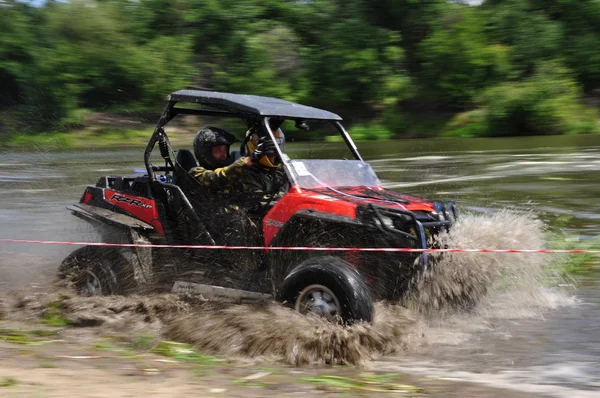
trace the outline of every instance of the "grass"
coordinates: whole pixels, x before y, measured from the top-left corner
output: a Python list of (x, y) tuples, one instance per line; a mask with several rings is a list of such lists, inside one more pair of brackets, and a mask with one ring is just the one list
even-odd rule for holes
[(48, 305), (42, 316), (41, 321), (45, 324), (49, 326), (56, 327), (64, 327), (69, 325), (71, 323), (63, 317), (60, 302), (52, 302), (48, 304)]
[(49, 132), (33, 134), (19, 133), (13, 133), (0, 135), (0, 145), (6, 148), (17, 149), (36, 149), (53, 150), (121, 146), (144, 146), (147, 142), (153, 130), (152, 127), (145, 129), (110, 129), (96, 130), (90, 129), (72, 132)]
[(141, 359), (139, 352), (133, 350), (122, 346), (123, 342), (119, 339), (108, 337), (109, 338), (104, 338), (99, 342), (95, 343), (93, 347), (97, 350), (104, 351), (109, 351), (117, 354), (121, 358), (128, 359), (137, 360)]
[(120, 129), (104, 129), (95, 131), (89, 134), (83, 142), (88, 142), (88, 144), (94, 144), (94, 146), (113, 146), (118, 144), (121, 145), (145, 145), (153, 131), (153, 127), (146, 129), (128, 129), (124, 128)]
[(69, 148), (74, 147), (77, 141), (76, 137), (70, 133), (60, 132), (47, 132), (49, 133), (32, 134), (16, 133), (0, 135), (0, 144), (6, 148), (23, 148), (50, 149)]
[(127, 348), (122, 346), (125, 342), (117, 338), (112, 337), (104, 338), (94, 344), (94, 349), (115, 352), (122, 358), (133, 359), (140, 359), (139, 351), (146, 351), (176, 360), (188, 362), (202, 367), (223, 364), (224, 361), (197, 352), (191, 345), (172, 341), (157, 341), (156, 338), (146, 334), (141, 334), (128, 343), (131, 348)]
[(188, 362), (191, 362), (197, 365), (204, 366), (209, 366), (223, 363), (223, 361), (210, 356), (199, 353), (194, 349), (194, 347), (188, 344), (171, 341), (161, 341), (151, 352), (167, 357)]
[[(564, 276), (578, 274), (587, 271), (595, 264), (600, 264), (600, 255), (591, 253), (576, 253), (574, 254), (567, 254), (549, 268), (550, 270)], [(596, 237), (588, 240), (583, 240), (573, 237), (568, 237), (561, 234), (555, 234), (551, 236), (549, 243), (549, 248), (556, 250), (600, 250), (600, 237)]]
[(0, 381), (0, 387), (10, 387), (15, 385), (19, 382), (15, 379), (11, 377), (6, 377), (1, 380)]
[(43, 330), (22, 330), (4, 329), (0, 329), (0, 341), (3, 341), (14, 344), (29, 345), (33, 345), (50, 342), (47, 338), (57, 335), (57, 331)]
[(302, 379), (316, 385), (318, 389), (329, 391), (343, 392), (348, 393), (354, 393), (362, 391), (384, 393), (386, 392), (398, 394), (405, 394), (411, 396), (424, 394), (424, 390), (419, 387), (411, 385), (403, 384), (399, 382), (400, 376), (396, 374), (384, 374), (364, 373), (354, 377), (347, 377), (332, 375), (323, 375), (304, 378)]
[(131, 343), (132, 348), (136, 350), (142, 350), (146, 351), (151, 350), (157, 346), (157, 340), (152, 336), (147, 334), (143, 334), (134, 338), (134, 339)]

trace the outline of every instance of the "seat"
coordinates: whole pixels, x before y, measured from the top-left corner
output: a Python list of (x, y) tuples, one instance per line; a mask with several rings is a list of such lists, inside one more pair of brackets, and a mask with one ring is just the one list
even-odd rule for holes
[(189, 172), (190, 169), (194, 167), (198, 167), (198, 163), (195, 157), (191, 151), (187, 149), (180, 149), (177, 154), (176, 158), (176, 162), (183, 168), (185, 172)]
[(175, 162), (174, 183), (178, 186), (183, 181), (189, 170), (195, 167), (198, 167), (198, 163), (195, 157), (191, 151), (187, 149), (180, 149), (177, 153)]
[(235, 150), (233, 151), (231, 151), (230, 155), (234, 162), (240, 158), (244, 156), (241, 153), (241, 151)]

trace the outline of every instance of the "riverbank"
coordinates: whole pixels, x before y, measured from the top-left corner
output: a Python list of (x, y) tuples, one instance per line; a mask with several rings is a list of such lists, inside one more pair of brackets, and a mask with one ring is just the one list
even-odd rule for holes
[[(136, 117), (113, 114), (90, 113), (76, 126), (55, 131), (34, 133), (17, 132), (0, 134), (0, 148), (15, 150), (49, 150), (127, 147), (144, 147), (155, 128), (155, 123), (150, 121), (148, 117)], [(382, 125), (375, 123), (355, 124), (346, 127), (355, 141), (372, 141), (376, 140), (433, 138), (442, 139), (473, 138), (483, 138), (469, 135), (469, 129), (446, 130), (445, 126), (449, 125), (452, 119), (450, 115), (431, 115), (427, 117), (413, 116), (406, 120), (406, 125), (402, 134), (394, 134)], [(220, 127), (223, 122), (210, 119), (200, 120), (192, 116), (177, 119), (168, 124), (165, 129), (172, 144), (176, 146), (190, 146), (196, 133), (202, 126), (214, 124)], [(337, 135), (326, 136), (314, 131), (298, 133), (292, 129), (286, 132), (287, 141), (322, 140), (333, 142), (342, 142), (341, 136)], [(241, 124), (225, 128), (238, 133), (239, 139), (245, 127)], [(334, 129), (328, 132), (334, 135)]]
[[(78, 123), (72, 126), (53, 131), (43, 132), (8, 132), (0, 135), (0, 147), (16, 150), (25, 150), (38, 149), (51, 150), (97, 148), (122, 147), (144, 147), (155, 128), (155, 122), (151, 122), (149, 116), (142, 116), (136, 117), (117, 114), (89, 113)], [(191, 143), (198, 128), (195, 122), (185, 117), (169, 124), (166, 129), (172, 144)]]

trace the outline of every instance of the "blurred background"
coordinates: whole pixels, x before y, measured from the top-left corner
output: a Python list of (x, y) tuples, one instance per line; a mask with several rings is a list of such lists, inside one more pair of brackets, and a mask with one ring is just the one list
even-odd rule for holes
[(0, 143), (7, 145), (28, 145), (31, 134), (52, 134), (54, 144), (73, 145), (69, 132), (94, 130), (95, 135), (111, 141), (111, 131), (120, 128), (122, 135), (137, 136), (136, 132), (155, 122), (168, 92), (188, 87), (280, 97), (340, 113), (355, 139), (454, 136), (469, 137), (599, 133), (598, 112), (600, 95), (600, 0), (487, 0), (483, 1), (413, 0), (95, 0), (0, 0)]
[[(499, 214), (493, 223), (473, 223), (474, 248), (488, 248), (531, 231), (531, 215), (542, 221), (543, 228), (531, 235), (552, 249), (600, 249), (600, 134), (599, 114), (600, 100), (600, 0), (495, 0), (473, 1), (425, 0), (89, 0), (0, 0), (0, 238), (78, 241), (98, 239), (64, 208), (78, 200), (86, 186), (102, 175), (126, 175), (144, 167), (141, 146), (146, 144), (170, 91), (193, 88), (279, 97), (339, 113), (354, 139), (360, 140), (360, 153), (371, 163), (386, 188), (443, 200), (455, 199), (464, 215)], [(374, 367), (452, 377), (559, 397), (595, 397), (600, 389), (600, 257), (589, 254), (566, 257), (556, 265), (547, 257), (536, 257), (536, 264), (515, 261), (517, 274), (506, 273), (506, 288), (467, 318), (452, 318), (428, 334), (429, 348), (375, 363)], [(50, 280), (71, 246), (4, 244), (0, 248), (0, 294)], [(334, 156), (344, 145), (313, 129), (307, 133), (284, 128), (289, 156)], [(169, 136), (176, 148), (191, 147), (195, 131), (213, 121), (181, 118), (169, 123)], [(548, 279), (512, 285), (534, 265), (548, 269)], [(239, 138), (246, 126), (223, 126)], [(574, 282), (559, 284), (555, 274)], [(514, 249), (525, 243), (513, 241)]]

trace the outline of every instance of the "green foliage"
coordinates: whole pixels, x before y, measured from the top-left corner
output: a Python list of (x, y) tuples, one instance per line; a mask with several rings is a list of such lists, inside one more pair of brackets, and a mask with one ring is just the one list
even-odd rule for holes
[(520, 81), (501, 84), (490, 89), (485, 92), (482, 99), (482, 105), (487, 111), (487, 120), (490, 135), (537, 135), (567, 133), (592, 133), (599, 132), (596, 112), (586, 108), (578, 102), (580, 91), (569, 70), (554, 62), (539, 64), (534, 74), (529, 78)]
[(561, 23), (554, 21), (544, 12), (531, 6), (530, 2), (518, 0), (509, 0), (498, 3), (485, 13), (487, 22), (487, 32), (490, 40), (495, 43), (499, 43), (507, 48), (513, 74), (518, 77), (530, 75), (537, 63), (555, 58), (558, 54), (563, 31)]
[(63, 317), (61, 307), (61, 302), (50, 302), (47, 306), (42, 316), (42, 322), (50, 326), (57, 327), (63, 327), (69, 325), (69, 321)]
[(505, 77), (508, 67), (503, 47), (489, 45), (483, 32), (483, 20), (480, 14), (471, 8), (457, 7), (446, 14), (444, 18), (431, 34), (421, 44), (421, 56), (423, 60), (423, 85), (429, 90), (434, 101), (438, 102), (450, 109), (463, 109), (471, 105), (475, 97), (486, 85)]
[[(600, 250), (600, 237), (596, 237), (583, 240), (578, 237), (570, 235), (562, 231), (569, 225), (571, 217), (562, 215), (553, 222), (554, 228), (548, 235), (548, 248), (555, 250)], [(600, 264), (600, 254), (588, 253), (572, 253), (559, 256), (554, 256), (554, 260), (549, 267), (549, 272), (564, 277), (583, 273), (592, 269), (596, 265)]]
[(1, 380), (0, 381), (0, 387), (10, 387), (15, 385), (19, 383), (18, 382), (15, 378), (10, 377), (6, 377)]
[(348, 131), (352, 138), (356, 140), (382, 140), (391, 139), (392, 133), (386, 126), (379, 124), (357, 124), (352, 126)]
[(532, 7), (544, 10), (547, 15), (563, 27), (563, 35), (559, 38), (560, 52), (567, 66), (575, 72), (579, 81), (586, 91), (591, 91), (600, 87), (600, 54), (597, 50), (600, 46), (600, 2), (596, 0), (530, 0)]
[(18, 97), (24, 93), (26, 82), (33, 77), (28, 72), (32, 62), (33, 45), (35, 38), (35, 33), (33, 28), (34, 20), (22, 6), (15, 5), (2, 7), (2, 11), (0, 14), (0, 25), (2, 28), (0, 36), (0, 82), (2, 86), (2, 90), (0, 90), (0, 107), (14, 105), (18, 103)]
[(77, 139), (68, 133), (54, 133), (50, 132), (48, 133), (31, 134), (27, 133), (13, 133), (0, 135), (0, 144), (5, 147), (19, 147), (36, 148), (41, 150), (52, 149), (59, 149), (72, 147)]
[(483, 109), (477, 109), (457, 114), (446, 126), (442, 135), (446, 137), (475, 137), (484, 136), (489, 133), (489, 128), (487, 122), (487, 112)]
[(188, 361), (200, 365), (213, 365), (221, 362), (213, 357), (200, 354), (190, 345), (183, 343), (168, 341), (161, 341), (153, 351), (154, 353), (179, 360)]
[[(596, 0), (487, 0), (478, 8), (446, 0), (314, 1), (214, 0), (78, 0), (44, 3), (36, 7), (14, 0), (4, 0), (0, 17), (0, 136), (3, 142), (34, 145), (42, 136), (24, 137), (40, 131), (61, 131), (82, 125), (84, 112), (156, 111), (167, 93), (190, 85), (210, 89), (279, 97), (332, 110), (347, 118), (366, 122), (353, 128), (357, 139), (386, 138), (393, 134), (428, 136), (442, 130), (448, 136), (581, 133), (598, 131), (595, 112), (578, 104), (582, 87), (587, 93), (600, 88), (600, 2)], [(460, 112), (442, 129), (438, 124), (449, 112)], [(426, 123), (436, 111), (440, 116), (431, 127)]]
[(321, 390), (341, 392), (356, 393), (363, 391), (366, 392), (377, 392), (379, 393), (392, 392), (414, 396), (424, 395), (426, 392), (420, 387), (401, 383), (401, 376), (394, 374), (384, 374), (364, 373), (354, 377), (346, 377), (334, 375), (323, 375), (303, 378), (304, 380), (314, 384)]
[(276, 24), (263, 24), (265, 29), (248, 36), (244, 41), (245, 50), (232, 63), (221, 70), (215, 72), (214, 78), (215, 85), (226, 91), (246, 92), (261, 95), (283, 98), (297, 102), (307, 95), (305, 78), (302, 72), (302, 58), (298, 51), (300, 44), (296, 34), (285, 25)]
[[(319, 43), (310, 47), (307, 65), (309, 79), (319, 83), (311, 92), (311, 100), (318, 104), (337, 104), (352, 108), (363, 106), (366, 110), (383, 108), (394, 105), (410, 97), (411, 81), (403, 67), (404, 52), (400, 46), (401, 36), (388, 30), (366, 24), (357, 10), (357, 14), (344, 19), (333, 19), (324, 31)], [(333, 47), (330, 43), (337, 43)]]
[(135, 337), (131, 343), (132, 348), (136, 350), (146, 350), (144, 351), (150, 350), (156, 347), (158, 343), (155, 337), (149, 334), (142, 334)]
[(47, 342), (49, 337), (56, 336), (57, 332), (50, 330), (20, 330), (12, 329), (0, 328), (0, 341), (3, 341), (14, 344), (29, 345), (34, 345), (42, 343)]

